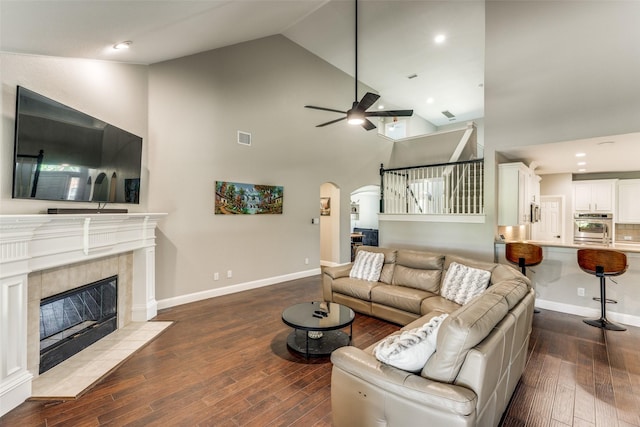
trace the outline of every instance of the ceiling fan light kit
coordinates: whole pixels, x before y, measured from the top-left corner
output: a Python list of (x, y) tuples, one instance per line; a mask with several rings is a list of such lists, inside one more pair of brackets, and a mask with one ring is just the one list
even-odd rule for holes
[(369, 130), (377, 128), (367, 117), (407, 117), (412, 116), (414, 110), (389, 110), (367, 111), (381, 96), (368, 91), (358, 102), (358, 92), (357, 88), (358, 82), (358, 2), (355, 0), (355, 74), (354, 78), (355, 82), (355, 92), (354, 101), (350, 109), (346, 111), (329, 108), (310, 105), (305, 105), (305, 108), (340, 113), (346, 116), (320, 124), (315, 127), (322, 127), (345, 120), (350, 124), (355, 125), (361, 125), (364, 129)]

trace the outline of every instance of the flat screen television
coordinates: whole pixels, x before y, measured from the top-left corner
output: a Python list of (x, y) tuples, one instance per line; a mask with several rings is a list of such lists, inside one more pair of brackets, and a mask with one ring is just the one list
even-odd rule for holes
[(142, 148), (142, 138), (124, 130), (22, 87), (18, 86), (17, 93), (14, 150), (13, 199), (24, 199), (107, 203), (139, 203)]

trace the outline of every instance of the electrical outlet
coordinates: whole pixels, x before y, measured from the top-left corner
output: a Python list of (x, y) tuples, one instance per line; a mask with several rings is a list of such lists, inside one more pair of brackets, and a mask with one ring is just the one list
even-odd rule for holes
[(219, 280), (219, 274), (220, 273), (216, 272), (214, 274), (214, 280)]
[(309, 258), (305, 258), (305, 259), (304, 261), (307, 266), (309, 263)]
[(585, 295), (585, 288), (577, 288), (577, 292), (578, 296), (584, 297)]
[(232, 270), (228, 270), (227, 273), (227, 278), (232, 278)]

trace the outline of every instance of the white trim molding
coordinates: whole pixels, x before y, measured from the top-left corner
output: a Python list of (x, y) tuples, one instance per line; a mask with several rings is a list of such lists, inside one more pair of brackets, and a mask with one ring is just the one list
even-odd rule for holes
[(146, 321), (157, 315), (157, 303), (155, 299), (155, 229), (158, 221), (167, 214), (157, 213), (106, 214), (70, 214), (0, 215), (0, 318), (2, 322), (0, 329), (0, 417), (31, 396), (31, 383), (34, 375), (27, 369), (27, 338), (28, 278), (30, 273), (133, 251), (133, 297), (131, 318), (135, 321)]
[(211, 298), (235, 293), (272, 285), (292, 280), (313, 276), (322, 273), (319, 267), (314, 269), (253, 281), (233, 285), (179, 296), (165, 299), (158, 301), (158, 309), (164, 309), (188, 303), (195, 302)]

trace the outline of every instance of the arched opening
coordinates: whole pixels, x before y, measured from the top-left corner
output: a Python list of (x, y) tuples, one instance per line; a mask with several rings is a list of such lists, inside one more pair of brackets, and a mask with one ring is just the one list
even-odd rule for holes
[(103, 202), (108, 201), (109, 189), (109, 180), (107, 176), (103, 171), (96, 178), (93, 192), (92, 201)]
[(340, 214), (341, 210), (340, 205), (340, 189), (333, 183), (328, 182), (321, 185), (320, 190), (320, 262), (321, 266), (333, 266), (340, 264)]
[(380, 189), (379, 185), (369, 185), (356, 189), (350, 196), (350, 206), (351, 216), (350, 220), (351, 228), (351, 239), (352, 259), (356, 248), (359, 244), (370, 246), (378, 246), (378, 215), (380, 211)]

